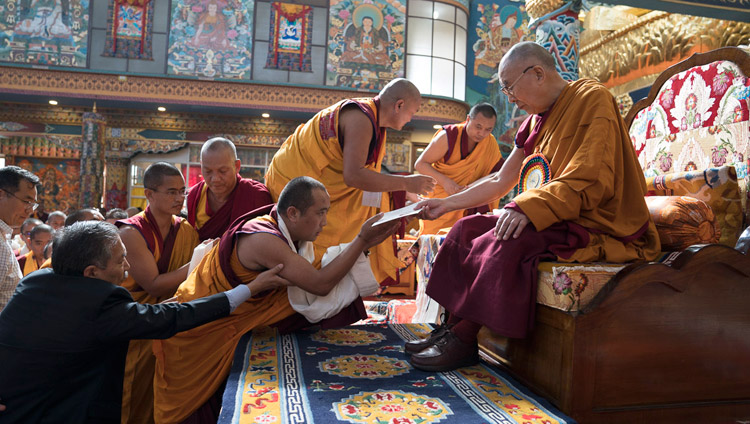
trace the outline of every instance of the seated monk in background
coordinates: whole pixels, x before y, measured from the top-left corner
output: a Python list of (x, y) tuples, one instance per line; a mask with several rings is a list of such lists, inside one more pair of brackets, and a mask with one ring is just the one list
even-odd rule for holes
[[(437, 182), (434, 191), (424, 197), (435, 198), (443, 198), (461, 191), (472, 185), (479, 183), (482, 179), (499, 170), (503, 162), (502, 156), (496, 139), (491, 133), (495, 126), (497, 116), (494, 107), (487, 103), (479, 103), (472, 107), (463, 123), (446, 125), (434, 135), (430, 143), (415, 163), (415, 169), (422, 174), (432, 176)], [(498, 206), (498, 201), (494, 201), (481, 207), (449, 212), (434, 220), (420, 220), (420, 234), (437, 234), (442, 228), (451, 228), (459, 218), (477, 213), (486, 213)]]
[[(126, 248), (128, 262), (134, 265), (121, 285), (128, 290), (135, 301), (144, 304), (156, 304), (172, 296), (180, 284), (188, 277), (188, 266), (194, 249), (198, 242), (198, 234), (186, 220), (177, 216), (181, 210), (185, 196), (185, 182), (181, 171), (169, 162), (155, 162), (145, 170), (143, 178), (144, 191), (148, 204), (145, 210), (131, 217), (116, 221), (120, 236)], [(121, 423), (144, 423), (153, 422), (153, 395), (154, 359), (151, 340), (131, 340), (129, 346), (124, 375)]]
[[(263, 271), (282, 263), (284, 268), (279, 274), (291, 284), (316, 295), (325, 296), (341, 281), (364, 251), (388, 238), (398, 227), (398, 221), (373, 227), (380, 214), (368, 220), (346, 248), (325, 267), (317, 269), (308, 261), (312, 252), (294, 251), (315, 239), (327, 223), (326, 215), (330, 206), (330, 197), (321, 183), (309, 177), (298, 177), (289, 182), (279, 196), (279, 203), (247, 214), (236, 221), (177, 290), (177, 301), (183, 302), (232, 289), (236, 285), (251, 281)], [(195, 331), (183, 332), (169, 339), (153, 343), (156, 357), (155, 394), (155, 419), (156, 423), (195, 422), (215, 422), (220, 408), (221, 390), (229, 373), (234, 352), (240, 338), (249, 331), (262, 326), (275, 326), (283, 333), (306, 327), (312, 324), (294, 311), (285, 288), (258, 293), (237, 308), (233, 314)], [(320, 322), (321, 327), (327, 328), (346, 325), (366, 317), (361, 297), (334, 315)]]
[(45, 247), (52, 241), (54, 230), (51, 226), (44, 224), (36, 225), (30, 232), (29, 239), (29, 244), (30, 252), (17, 258), (23, 274), (25, 276), (36, 270), (41, 269), (47, 258), (44, 253)]
[(203, 180), (190, 188), (187, 200), (188, 221), (197, 230), (201, 241), (220, 237), (238, 217), (248, 212), (272, 203), (271, 195), (265, 185), (252, 179), (243, 178), (239, 175), (241, 163), (237, 156), (235, 145), (228, 138), (216, 137), (205, 142), (201, 148), (200, 159), (201, 172)]
[(524, 338), (534, 323), (537, 288), (537, 264), (541, 261), (591, 262), (596, 261), (619, 262), (655, 259), (660, 250), (658, 234), (645, 203), (646, 186), (643, 173), (614, 98), (606, 88), (597, 82), (584, 79), (568, 83), (556, 71), (554, 59), (546, 49), (532, 41), (513, 45), (502, 60), (498, 68), (504, 94), (530, 115), (518, 131), (514, 150), (495, 177), (446, 199), (431, 199), (424, 202), (423, 218), (431, 219), (450, 211), (485, 204), (508, 193), (520, 179), (521, 193), (496, 216), (477, 215), (461, 219), (452, 228), (437, 255), (425, 293), (444, 306), (450, 315), (446, 325), (437, 329), (428, 339), (406, 343), (406, 351), (412, 354), (410, 361), (416, 368), (432, 371), (446, 371), (478, 362), (477, 333), (483, 325), (502, 337)]

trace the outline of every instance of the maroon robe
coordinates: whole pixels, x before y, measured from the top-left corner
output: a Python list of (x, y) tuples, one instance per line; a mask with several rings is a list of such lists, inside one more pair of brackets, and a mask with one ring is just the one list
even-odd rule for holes
[(181, 219), (174, 217), (172, 225), (166, 238), (162, 239), (161, 233), (151, 212), (148, 205), (144, 211), (126, 219), (116, 221), (115, 224), (119, 229), (124, 225), (128, 225), (137, 229), (145, 241), (150, 252), (155, 256), (156, 246), (160, 246), (160, 258), (156, 264), (160, 275), (169, 272), (169, 264), (172, 256), (172, 252), (181, 221)]
[[(270, 193), (264, 184), (254, 180), (242, 178), (238, 173), (237, 183), (226, 203), (217, 211), (210, 211), (207, 200), (206, 204), (207, 212), (210, 218), (201, 228), (197, 230), (201, 241), (212, 238), (219, 238), (237, 218), (248, 212), (273, 203)], [(188, 222), (195, 228), (196, 222), (197, 209), (205, 181), (202, 181), (190, 188), (187, 199), (188, 217)]]

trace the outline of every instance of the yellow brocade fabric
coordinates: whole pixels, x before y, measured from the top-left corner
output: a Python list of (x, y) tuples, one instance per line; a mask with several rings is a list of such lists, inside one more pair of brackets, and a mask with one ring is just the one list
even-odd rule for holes
[(196, 211), (196, 215), (195, 228), (198, 229), (202, 228), (205, 223), (212, 217), (208, 215), (206, 206), (207, 204), (207, 193), (208, 185), (204, 185), (201, 191), (198, 206)]
[(26, 258), (23, 270), (23, 276), (25, 276), (39, 269), (37, 262), (34, 257), (33, 252), (29, 252), (23, 256), (27, 257)]
[[(636, 259), (653, 260), (660, 252), (659, 238), (644, 199), (646, 188), (644, 176), (623, 121), (619, 115), (615, 100), (605, 87), (595, 81), (582, 79), (567, 85), (551, 109), (536, 138), (535, 151), (542, 153), (550, 161), (551, 181), (542, 187), (525, 191), (514, 199), (539, 232), (557, 222), (572, 221), (590, 230), (591, 239), (588, 246), (578, 251), (565, 261), (589, 262), (593, 261), (624, 262)], [(632, 242), (624, 244), (614, 237), (624, 238), (637, 233), (647, 222), (648, 226), (644, 235)]]
[[(230, 315), (191, 330), (180, 333), (167, 340), (157, 340), (153, 342), (156, 359), (156, 372), (154, 381), (155, 411), (155, 423), (175, 423), (183, 421), (208, 400), (228, 376), (234, 352), (240, 338), (247, 332), (259, 327), (271, 325), (295, 313), (288, 301), (286, 287), (265, 293), (262, 297), (254, 297), (243, 303)], [(220, 268), (219, 247), (218, 243), (203, 259), (198, 266), (178, 289), (177, 296), (179, 302), (184, 302), (230, 290), (232, 286)], [(251, 282), (259, 273), (246, 270), (238, 261), (235, 244), (230, 266), (243, 283)]]
[[(338, 118), (344, 100), (321, 111), (305, 124), (299, 126), (296, 130), (283, 144), (272, 160), (265, 177), (265, 181), (275, 203), (282, 190), (291, 179), (300, 176), (310, 176), (324, 184), (330, 196), (331, 205), (327, 217), (327, 224), (314, 242), (315, 254), (314, 266), (319, 267), (322, 256), (328, 247), (352, 241), (359, 232), (362, 224), (369, 218), (378, 213), (378, 208), (362, 205), (363, 191), (349, 186), (344, 182), (343, 171), (343, 152), (338, 137)], [(395, 280), (400, 263), (396, 256), (391, 238), (387, 238), (384, 242), (370, 250), (370, 262), (376, 280), (382, 282), (389, 277)], [(365, 169), (380, 172), (385, 150), (385, 137), (384, 137), (375, 161), (365, 165)], [(388, 193), (383, 193), (379, 212), (385, 212), (391, 210)], [(361, 104), (366, 104), (374, 113), (377, 121), (378, 111), (373, 99), (355, 99)], [(321, 127), (326, 130), (326, 134), (321, 134)]]
[[(458, 130), (454, 147), (448, 160), (441, 159), (432, 164), (433, 168), (458, 184), (464, 186), (468, 185), (481, 178), (487, 176), (502, 157), (495, 137), (491, 134), (476, 144), (474, 148), (465, 159), (461, 159), (461, 140), (465, 129), (466, 123), (457, 124)], [(434, 220), (420, 220), (420, 234), (438, 234), (440, 229), (452, 227), (458, 220), (466, 215), (466, 209), (449, 212)], [(444, 198), (448, 196), (443, 187), (437, 183), (432, 194), (427, 197), (431, 198)], [(499, 200), (489, 203), (490, 209), (498, 208)]]
[[(152, 340), (130, 340), (124, 372), (124, 379), (121, 415), (121, 423), (153, 423), (153, 382), (155, 363), (152, 347)], [(180, 221), (167, 272), (174, 271), (190, 261), (194, 249), (198, 244), (198, 234), (188, 222), (182, 218), (172, 217)], [(137, 285), (132, 277), (128, 276), (122, 284), (124, 288), (128, 289), (135, 300), (140, 303), (155, 304), (167, 299), (154, 297)], [(161, 256), (161, 246), (155, 243), (154, 261), (158, 262)]]

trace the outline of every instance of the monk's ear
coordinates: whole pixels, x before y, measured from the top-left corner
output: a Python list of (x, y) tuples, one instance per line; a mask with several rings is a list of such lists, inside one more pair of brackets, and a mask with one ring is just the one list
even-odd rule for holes
[(399, 99), (395, 102), (394, 109), (396, 113), (400, 112), (405, 107), (406, 103), (407, 102), (403, 99)]
[(295, 222), (299, 219), (300, 215), (301, 215), (299, 209), (294, 206), (289, 206), (286, 211), (286, 216), (290, 221)]
[(240, 173), (241, 165), (240, 159), (236, 159), (235, 162), (235, 173), (238, 174)]

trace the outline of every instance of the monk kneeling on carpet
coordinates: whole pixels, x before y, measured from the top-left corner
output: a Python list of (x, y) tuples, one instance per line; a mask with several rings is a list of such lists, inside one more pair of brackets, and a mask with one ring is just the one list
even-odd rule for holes
[[(354, 282), (350, 275), (367, 249), (380, 243), (397, 229), (398, 221), (376, 226), (371, 225), (382, 215), (377, 215), (364, 223), (358, 235), (345, 246), (341, 246), (335, 257), (319, 269), (313, 268), (314, 250), (312, 243), (326, 224), (326, 216), (330, 206), (330, 197), (321, 183), (309, 177), (299, 177), (290, 181), (280, 194), (278, 203), (249, 213), (237, 219), (177, 290), (177, 300), (183, 302), (221, 292), (254, 279), (264, 270), (283, 263), (283, 268), (279, 275), (289, 281), (291, 286), (255, 294), (231, 315), (194, 331), (183, 332), (170, 339), (153, 343), (156, 357), (155, 394), (155, 421), (159, 423), (216, 421), (220, 406), (220, 391), (229, 373), (235, 349), (242, 335), (256, 328), (269, 325), (285, 332), (309, 326), (316, 321), (324, 328), (346, 325), (366, 317), (363, 303), (356, 287), (341, 287)], [(365, 258), (365, 268), (377, 287)]]
[(469, 189), (443, 199), (431, 199), (424, 202), (423, 218), (433, 219), (447, 212), (485, 204), (506, 194), (520, 181), (521, 193), (496, 216), (477, 215), (461, 219), (452, 227), (436, 258), (426, 292), (450, 313), (450, 318), (427, 339), (406, 343), (406, 352), (412, 353), (411, 362), (416, 368), (433, 371), (445, 371), (478, 362), (477, 334), (482, 324), (500, 336), (524, 338), (534, 322), (537, 287), (537, 265), (542, 259), (575, 262), (653, 260), (661, 250), (658, 236), (644, 199), (646, 188), (644, 176), (614, 98), (605, 87), (595, 81), (582, 79), (568, 84), (556, 71), (554, 59), (546, 49), (533, 42), (516, 43), (505, 55), (499, 66), (502, 93), (530, 115), (517, 132), (514, 150), (494, 177)]

